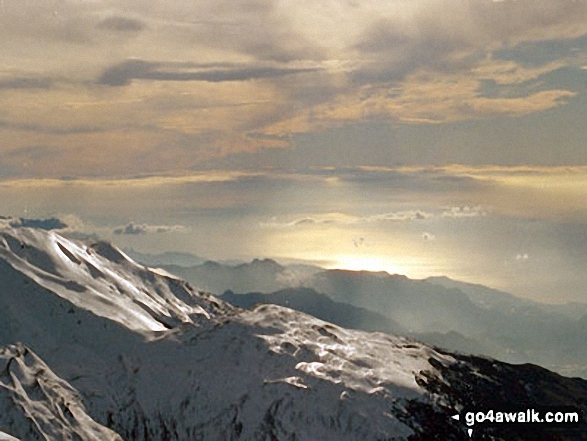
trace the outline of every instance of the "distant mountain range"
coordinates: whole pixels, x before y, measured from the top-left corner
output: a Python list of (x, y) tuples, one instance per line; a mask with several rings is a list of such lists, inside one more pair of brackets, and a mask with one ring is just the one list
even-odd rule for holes
[(139, 252), (131, 248), (124, 248), (123, 252), (136, 261), (146, 265), (155, 267), (167, 265), (173, 265), (183, 267), (199, 266), (207, 260), (190, 253), (176, 252), (150, 253)]
[[(451, 417), (467, 408), (483, 410), (508, 406), (572, 406), (579, 412), (587, 413), (587, 381), (563, 377), (533, 365), (514, 366), (487, 358), (453, 354), (404, 337), (346, 329), (292, 309), (273, 305), (263, 305), (245, 310), (193, 289), (184, 281), (138, 264), (110, 243), (71, 241), (51, 231), (0, 226), (0, 437), (11, 435), (20, 440), (203, 440), (347, 441), (366, 440), (470, 440), (467, 425)], [(526, 428), (477, 426), (473, 429), (483, 440), (536, 439)], [(572, 428), (544, 432), (549, 439), (574, 440), (587, 436), (585, 424)], [(376, 317), (365, 310), (366, 319)], [(335, 301), (322, 298), (331, 307)]]
[[(402, 276), (392, 276), (382, 273), (355, 272), (332, 270), (319, 273), (312, 279), (311, 286), (319, 292), (325, 293), (334, 299), (383, 313), (414, 333), (421, 334), (433, 333), (435, 340), (430, 342), (453, 349), (468, 351), (470, 347), (455, 347), (454, 332), (475, 341), (479, 348), (478, 352), (516, 363), (531, 362), (541, 364), (571, 375), (587, 375), (587, 315), (577, 319), (568, 316), (556, 309), (550, 311), (547, 305), (516, 298), (510, 295), (491, 290), (492, 296), (482, 296), (478, 293), (471, 293), (471, 285), (454, 283), (450, 288), (428, 281), (411, 280)], [(439, 334), (448, 334), (447, 345)]]
[[(177, 275), (203, 290), (218, 294), (228, 291), (246, 296), (242, 298), (230, 294), (226, 299), (236, 305), (243, 306), (258, 303), (273, 303), (294, 308), (344, 326), (365, 330), (377, 330), (411, 336), (432, 344), (452, 350), (488, 355), (513, 363), (531, 362), (543, 365), (567, 375), (587, 377), (587, 304), (550, 305), (516, 297), (510, 294), (479, 285), (455, 281), (444, 277), (415, 280), (382, 272), (323, 270), (315, 267), (297, 268), (281, 265), (269, 258), (235, 266), (209, 262), (188, 268), (165, 265), (165, 269)], [(337, 304), (327, 304), (325, 295)], [(260, 293), (272, 294), (264, 298)], [(348, 306), (360, 308), (352, 311)]]
[(262, 292), (267, 293), (286, 288), (302, 286), (311, 275), (322, 270), (318, 267), (306, 266), (283, 266), (271, 259), (254, 259), (252, 262), (235, 265), (229, 265), (211, 261), (207, 261), (200, 265), (188, 267), (167, 264), (159, 266), (189, 282), (200, 289), (212, 293), (219, 294), (229, 290), (236, 292)]
[(236, 306), (249, 309), (260, 304), (274, 304), (287, 307), (313, 315), (322, 320), (330, 322), (346, 328), (385, 332), (392, 334), (407, 334), (406, 329), (386, 316), (363, 308), (350, 305), (346, 303), (333, 301), (328, 295), (321, 294), (310, 288), (289, 288), (269, 294), (258, 293), (236, 294), (231, 291), (226, 291), (220, 298)]

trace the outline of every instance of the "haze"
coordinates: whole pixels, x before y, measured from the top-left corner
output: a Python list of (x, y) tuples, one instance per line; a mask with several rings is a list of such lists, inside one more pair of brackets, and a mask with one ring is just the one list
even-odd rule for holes
[(144, 252), (183, 251), (214, 259), (246, 259), (266, 257), (353, 269), (382, 270), (417, 277), (444, 275), (503, 289), (519, 295), (547, 302), (585, 301), (587, 251), (587, 123), (587, 2), (583, 0), (397, 0), (358, 2), (348, 0), (300, 1), (241, 0), (225, 1), (145, 1), (2, 0), (0, 7), (0, 198), (2, 214), (28, 218), (58, 217), (68, 224), (71, 234), (97, 234)]

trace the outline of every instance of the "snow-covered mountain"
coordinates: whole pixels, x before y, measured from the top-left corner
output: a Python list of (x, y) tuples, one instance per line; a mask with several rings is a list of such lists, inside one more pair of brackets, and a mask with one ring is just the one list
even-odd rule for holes
[[(196, 292), (186, 283), (160, 271), (138, 265), (112, 245), (103, 242), (85, 243), (68, 240), (54, 232), (4, 226), (0, 232), (0, 431), (24, 440), (44, 439), (55, 440), (251, 440), (310, 440), (469, 439), (465, 426), (449, 417), (467, 406), (515, 404), (534, 405), (573, 405), (587, 411), (587, 381), (565, 378), (533, 366), (516, 367), (491, 360), (447, 353), (406, 338), (345, 329), (281, 306), (264, 305), (248, 311), (235, 308), (210, 295)], [(495, 439), (508, 439), (494, 431)], [(577, 439), (576, 433), (560, 439)]]

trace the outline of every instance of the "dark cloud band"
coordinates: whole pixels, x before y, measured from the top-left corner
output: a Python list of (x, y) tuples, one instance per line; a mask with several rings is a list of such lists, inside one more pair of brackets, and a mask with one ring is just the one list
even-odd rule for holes
[(164, 63), (152, 62), (136, 59), (131, 59), (106, 69), (98, 79), (98, 84), (113, 86), (121, 86), (129, 84), (133, 80), (172, 81), (199, 81), (212, 82), (243, 81), (284, 76), (316, 71), (314, 68), (288, 68), (253, 66), (229, 66), (225, 64), (216, 65), (189, 63)]
[(186, 229), (185, 227), (178, 225), (149, 225), (143, 224), (129, 223), (127, 225), (115, 228), (112, 233), (115, 235), (137, 235), (154, 234), (174, 232), (182, 231)]

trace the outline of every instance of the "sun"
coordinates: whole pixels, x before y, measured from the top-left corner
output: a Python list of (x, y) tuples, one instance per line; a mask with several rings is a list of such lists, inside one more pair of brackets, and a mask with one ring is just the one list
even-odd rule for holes
[(344, 255), (334, 256), (331, 266), (329, 265), (330, 269), (340, 269), (356, 271), (366, 271), (375, 272), (384, 271), (393, 274), (406, 274), (406, 269), (390, 258), (385, 256)]

